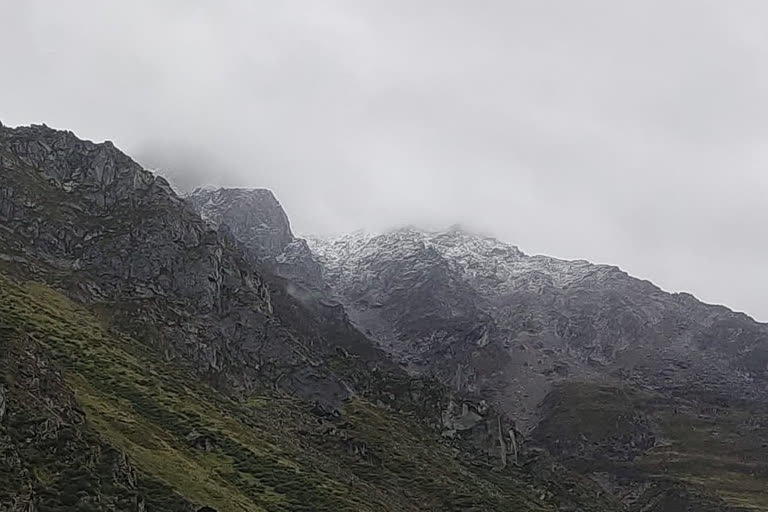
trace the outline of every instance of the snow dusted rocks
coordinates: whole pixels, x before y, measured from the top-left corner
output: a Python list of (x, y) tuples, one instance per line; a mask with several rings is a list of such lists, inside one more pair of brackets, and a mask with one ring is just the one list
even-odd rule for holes
[(364, 265), (382, 253), (388, 254), (390, 258), (407, 257), (416, 249), (433, 249), (451, 268), (484, 294), (492, 295), (521, 288), (536, 289), (542, 287), (566, 287), (592, 276), (620, 272), (616, 267), (596, 265), (584, 260), (570, 261), (542, 256), (527, 256), (515, 246), (506, 244), (491, 237), (474, 235), (457, 228), (435, 232), (421, 231), (410, 227), (383, 234), (370, 234), (359, 232), (332, 240), (312, 239), (310, 245), (327, 267), (329, 276), (337, 277), (354, 274)]
[(725, 308), (703, 304), (688, 294), (669, 294), (647, 281), (636, 279), (612, 266), (526, 255), (515, 246), (454, 228), (438, 233), (406, 228), (379, 234), (354, 233), (332, 240), (310, 240), (310, 246), (325, 267), (326, 280), (345, 306), (352, 320), (413, 373), (433, 375), (463, 392), (475, 393), (503, 407), (524, 425), (534, 420), (537, 405), (557, 382), (583, 378), (633, 382), (658, 389), (679, 390), (691, 385), (732, 394), (754, 395), (768, 374), (768, 327)]

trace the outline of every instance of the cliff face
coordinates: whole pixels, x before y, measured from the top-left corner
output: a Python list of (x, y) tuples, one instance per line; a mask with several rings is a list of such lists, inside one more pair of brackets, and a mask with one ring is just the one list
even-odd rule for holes
[(226, 226), (233, 236), (258, 258), (272, 273), (307, 287), (321, 290), (325, 288), (321, 266), (309, 249), (307, 242), (294, 236), (286, 213), (271, 191), (263, 189), (250, 189), (198, 188), (185, 198), (201, 216), (205, 220), (213, 227)]

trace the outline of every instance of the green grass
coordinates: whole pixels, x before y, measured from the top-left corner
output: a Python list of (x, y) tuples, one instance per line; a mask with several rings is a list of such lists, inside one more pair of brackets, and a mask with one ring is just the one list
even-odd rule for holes
[[(722, 401), (684, 400), (662, 397), (650, 391), (642, 392), (626, 388), (590, 383), (568, 383), (555, 390), (545, 402), (546, 416), (537, 433), (539, 440), (564, 456), (570, 465), (582, 471), (605, 471), (630, 475), (637, 479), (681, 486), (701, 500), (722, 499), (728, 506), (749, 510), (768, 510), (768, 408), (765, 404), (742, 402), (728, 404)], [(634, 440), (647, 440), (649, 435), (653, 436), (652, 446), (617, 453), (617, 447), (626, 447), (634, 436)]]
[[(133, 503), (142, 496), (149, 510), (184, 510), (189, 504), (210, 506), (222, 512), (262, 511), (495, 510), (535, 511), (548, 509), (534, 498), (536, 493), (509, 474), (497, 474), (461, 463), (437, 435), (414, 417), (403, 416), (358, 399), (346, 405), (345, 425), (333, 425), (311, 414), (306, 403), (264, 390), (241, 403), (216, 392), (187, 368), (169, 365), (148, 347), (104, 325), (86, 309), (45, 286), (34, 282), (18, 282), (0, 273), (0, 328), (4, 357), (3, 374), (12, 402), (4, 435), (17, 436), (2, 444), (28, 472), (27, 477), (0, 480), (0, 496), (17, 496), (29, 481), (38, 492), (42, 510), (102, 510), (103, 503)], [(23, 389), (25, 377), (14, 370), (29, 351), (40, 353), (36, 360), (63, 370), (59, 383), (44, 398), (68, 411), (80, 407), (85, 413), (85, 423), (63, 427), (48, 434), (27, 436), (29, 423), (50, 422), (53, 413), (42, 406), (23, 410), (19, 405), (41, 395)], [(139, 473), (136, 485), (112, 479), (113, 467), (122, 452)], [(215, 445), (211, 451), (200, 451), (185, 440), (190, 432), (209, 433)], [(42, 371), (35, 365), (28, 373)]]

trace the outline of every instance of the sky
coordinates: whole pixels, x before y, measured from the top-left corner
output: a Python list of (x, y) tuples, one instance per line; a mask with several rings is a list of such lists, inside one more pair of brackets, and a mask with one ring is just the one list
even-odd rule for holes
[(96, 141), (110, 140), (144, 165), (168, 177), (180, 191), (206, 184), (272, 188), (289, 214), (295, 232), (327, 236), (357, 229), (378, 230), (408, 223), (434, 228), (459, 223), (519, 246), (525, 252), (615, 264), (670, 291), (689, 291), (707, 302), (720, 303), (768, 322), (768, 30), (768, 3), (761, 0), (345, 0), (222, 0), (215, 2), (185, 0), (106, 2), (99, 0), (0, 0), (0, 121), (9, 126), (41, 122)]

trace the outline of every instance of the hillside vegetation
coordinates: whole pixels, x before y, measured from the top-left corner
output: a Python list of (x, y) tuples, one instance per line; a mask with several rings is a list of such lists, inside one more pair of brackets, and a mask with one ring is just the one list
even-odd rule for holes
[(19, 282), (0, 274), (1, 373), (8, 400), (2, 424), (2, 455), (7, 464), (0, 466), (0, 504), (25, 495), (42, 511), (134, 510), (141, 501), (148, 511), (192, 510), (206, 505), (221, 511), (531, 510), (547, 510), (534, 493), (510, 476), (462, 465), (429, 429), (412, 420), (358, 399), (348, 404), (343, 421), (312, 413), (309, 404), (265, 390), (239, 403), (216, 392), (183, 367), (173, 366), (138, 342), (110, 329), (85, 309), (38, 282)]

